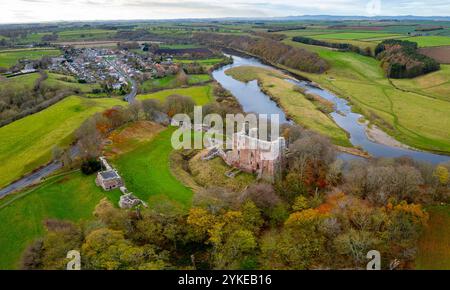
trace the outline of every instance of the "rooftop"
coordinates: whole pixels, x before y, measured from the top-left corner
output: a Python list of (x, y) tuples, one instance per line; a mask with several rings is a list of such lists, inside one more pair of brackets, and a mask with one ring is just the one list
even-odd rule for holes
[(120, 177), (117, 173), (117, 172), (113, 170), (108, 170), (110, 171), (106, 171), (100, 172), (100, 174), (102, 177), (102, 178), (106, 180), (107, 179), (111, 179), (120, 178)]

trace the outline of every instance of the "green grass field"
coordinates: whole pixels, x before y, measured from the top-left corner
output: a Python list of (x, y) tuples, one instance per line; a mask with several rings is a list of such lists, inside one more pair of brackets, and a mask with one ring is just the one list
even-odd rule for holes
[(117, 105), (126, 104), (118, 99), (87, 99), (73, 96), (67, 98), (44, 110), (16, 121), (6, 126), (0, 128), (0, 163), (2, 164), (0, 168), (0, 187), (3, 187), (18, 178), (51, 160), (51, 153), (53, 146), (59, 145), (63, 146), (69, 144), (72, 139), (72, 134), (81, 124), (86, 119), (95, 113)]
[(94, 29), (81, 29), (77, 30), (72, 30), (62, 31), (58, 33), (58, 37), (57, 41), (66, 41), (87, 40), (104, 40), (109, 38), (117, 33), (117, 31), (116, 30)]
[(419, 248), (418, 255), (416, 259), (416, 269), (421, 270), (450, 270), (450, 206), (436, 206), (428, 209), (430, 215), (429, 226), (424, 232), (420, 241), (419, 242)]
[[(372, 120), (391, 135), (400, 141), (416, 148), (438, 152), (450, 153), (450, 113), (450, 102), (446, 101), (445, 97), (437, 98), (422, 94), (420, 90), (414, 90), (408, 93), (395, 88), (384, 75), (379, 63), (375, 58), (366, 57), (353, 53), (340, 52), (316, 46), (312, 46), (294, 42), (286, 39), (285, 43), (298, 47), (302, 47), (316, 52), (331, 64), (331, 69), (321, 75), (305, 73), (287, 68), (286, 69), (307, 77), (340, 96), (348, 99), (354, 104), (354, 108), (367, 116), (375, 114), (382, 120)], [(449, 95), (448, 86), (443, 84), (439, 93), (443, 96)], [(409, 82), (415, 87), (414, 80), (404, 80), (403, 85)]]
[(419, 36), (415, 37), (411, 37), (401, 39), (406, 40), (418, 43), (419, 47), (424, 47), (443, 46), (450, 45), (450, 37), (448, 36)]
[(209, 69), (216, 64), (220, 63), (224, 60), (221, 58), (208, 58), (206, 59), (191, 60), (187, 59), (174, 59), (174, 62), (183, 64), (184, 63), (197, 63), (201, 65), (207, 70)]
[[(44, 83), (49, 86), (52, 87), (64, 87), (76, 90), (78, 90), (83, 93), (91, 93), (93, 89), (101, 89), (101, 86), (98, 84), (86, 84), (78, 83), (76, 79), (74, 77), (53, 73), (48, 73), (48, 77), (45, 81)], [(65, 77), (68, 81), (63, 80)]]
[(289, 76), (271, 70), (254, 67), (241, 66), (228, 70), (227, 74), (238, 80), (246, 82), (253, 80), (258, 79), (259, 83), (263, 90), (275, 99), (277, 99), (284, 110), (295, 122), (312, 130), (330, 137), (335, 144), (348, 147), (352, 147), (348, 139), (347, 133), (342, 129), (326, 114), (322, 112), (310, 101), (302, 94), (293, 90), (296, 86), (284, 80)]
[(210, 75), (206, 74), (200, 74), (196, 75), (189, 75), (188, 78), (188, 84), (190, 85), (194, 85), (199, 83), (203, 83), (211, 80), (211, 79)]
[(34, 60), (42, 58), (44, 56), (56, 56), (60, 54), (60, 51), (55, 49), (18, 49), (16, 50), (10, 50), (0, 51), (0, 67), (8, 68), (14, 65), (21, 59), (25, 59)]
[(68, 220), (76, 222), (91, 219), (94, 208), (102, 198), (107, 197), (116, 204), (120, 194), (118, 190), (109, 192), (105, 192), (95, 185), (94, 176), (85, 176), (78, 172), (74, 172), (64, 176), (50, 178), (40, 185), (33, 189), (11, 195), (4, 199), (0, 200), (0, 218), (2, 222), (0, 226), (0, 269), (14, 269), (18, 267), (18, 263), (25, 248), (34, 240), (44, 235), (45, 232), (43, 222), (47, 219), (53, 219)]
[(191, 204), (193, 192), (174, 177), (170, 170), (170, 155), (172, 151), (171, 138), (174, 127), (163, 131), (151, 141), (140, 146), (136, 150), (123, 154), (117, 159), (113, 161), (126, 183), (127, 188), (137, 196), (147, 202), (149, 202), (149, 206), (153, 206), (154, 202), (162, 199), (168, 199), (178, 204), (183, 208), (187, 209)]
[(192, 97), (191, 98), (195, 101), (197, 105), (205, 105), (213, 100), (212, 91), (212, 87), (209, 85), (205, 85), (203, 86), (196, 86), (187, 88), (171, 89), (155, 92), (155, 93), (139, 95), (137, 97), (138, 100), (151, 99), (158, 99), (162, 101), (166, 99), (168, 96), (176, 94), (179, 95)]
[(31, 74), (21, 75), (16, 77), (0, 79), (0, 83), (1, 87), (0, 90), (3, 88), (9, 88), (15, 91), (28, 91), (33, 89), (35, 84), (37, 80), (41, 76), (37, 73), (33, 73)]

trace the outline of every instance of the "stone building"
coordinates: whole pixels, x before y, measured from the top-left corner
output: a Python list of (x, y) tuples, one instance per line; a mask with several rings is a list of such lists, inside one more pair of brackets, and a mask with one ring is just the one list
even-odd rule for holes
[(232, 149), (224, 152), (222, 151), (220, 155), (228, 165), (240, 169), (245, 172), (257, 174), (258, 179), (262, 179), (271, 182), (273, 182), (281, 177), (282, 172), (284, 165), (286, 146), (285, 139), (280, 137), (275, 140), (268, 141), (262, 140), (258, 138), (258, 128), (252, 128), (247, 133), (245, 129), (234, 134), (232, 140)]

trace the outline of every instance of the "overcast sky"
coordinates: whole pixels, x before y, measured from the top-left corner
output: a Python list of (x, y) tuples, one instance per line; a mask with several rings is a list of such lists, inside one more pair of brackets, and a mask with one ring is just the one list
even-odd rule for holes
[(311, 14), (346, 15), (362, 15), (366, 16), (377, 15), (389, 16), (394, 15), (441, 16), (450, 16), (450, 0), (317, 0), (0, 0), (1, 23), (6, 23), (68, 20), (104, 20), (127, 19), (158, 19), (191, 18), (236, 17), (260, 17), (283, 16), (293, 16)]

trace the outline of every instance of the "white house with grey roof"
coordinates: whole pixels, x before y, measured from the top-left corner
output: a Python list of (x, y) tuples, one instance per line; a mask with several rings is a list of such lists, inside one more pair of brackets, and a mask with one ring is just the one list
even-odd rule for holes
[(102, 165), (102, 171), (98, 172), (97, 176), (96, 181), (97, 186), (101, 186), (105, 191), (108, 191), (114, 189), (119, 188), (123, 186), (123, 181), (118, 172), (109, 165), (104, 157), (100, 157), (100, 161)]

